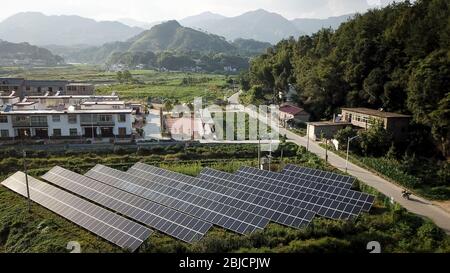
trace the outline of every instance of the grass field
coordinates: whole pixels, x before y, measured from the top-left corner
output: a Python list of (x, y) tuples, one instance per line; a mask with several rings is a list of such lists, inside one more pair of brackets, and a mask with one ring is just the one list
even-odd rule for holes
[[(297, 230), (271, 223), (266, 229), (247, 236), (238, 235), (220, 228), (213, 228), (200, 242), (190, 245), (186, 244), (160, 233), (153, 234), (140, 248), (140, 252), (163, 253), (217, 252), (221, 253), (232, 252), (264, 252), (331, 253), (342, 252), (347, 253), (366, 252), (366, 244), (370, 241), (380, 241), (383, 252), (450, 252), (450, 239), (432, 223), (406, 212), (396, 205), (391, 205), (388, 199), (367, 186), (361, 185), (355, 187), (377, 195), (377, 201), (371, 212), (351, 221), (339, 221), (317, 218), (306, 228)], [(206, 166), (225, 171), (232, 172), (244, 165), (257, 166), (255, 145), (204, 145), (188, 147), (181, 145), (165, 147), (155, 147), (137, 152), (125, 151), (118, 151), (114, 154), (109, 153), (87, 154), (69, 150), (65, 153), (53, 154), (42, 152), (30, 154), (29, 164), (31, 175), (38, 177), (55, 165), (60, 165), (77, 172), (84, 173), (98, 162), (122, 170), (129, 168), (134, 162), (141, 161), (168, 169), (195, 176)], [(123, 252), (119, 248), (54, 214), (39, 205), (33, 204), (31, 214), (26, 213), (26, 199), (0, 186), (0, 252), (67, 252), (66, 247), (68, 241), (79, 241), (83, 252)], [(319, 158), (292, 144), (285, 147), (284, 161), (301, 165), (328, 170), (334, 169)], [(0, 163), (0, 179), (20, 169), (21, 162), (14, 155), (15, 151), (3, 151)], [(279, 162), (274, 162), (272, 170), (279, 170), (280, 166)], [(280, 156), (274, 152), (275, 158)]]
[(175, 72), (160, 72), (152, 70), (135, 70), (129, 71), (138, 84), (119, 84), (115, 72), (106, 72), (101, 67), (86, 65), (75, 65), (71, 66), (42, 68), (35, 68), (27, 70), (19, 68), (0, 68), (0, 77), (23, 77), (28, 79), (49, 80), (67, 80), (92, 83), (97, 85), (97, 94), (111, 94), (114, 90), (122, 99), (146, 101), (149, 98), (157, 98), (161, 100), (167, 100), (183, 102), (193, 102), (194, 97), (204, 97), (211, 103), (218, 99), (222, 99), (231, 95), (234, 91), (233, 86), (227, 83), (227, 76), (215, 74)]

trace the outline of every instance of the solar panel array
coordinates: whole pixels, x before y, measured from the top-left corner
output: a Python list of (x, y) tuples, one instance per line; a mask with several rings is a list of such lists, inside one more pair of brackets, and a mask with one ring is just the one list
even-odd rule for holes
[(256, 215), (260, 215), (275, 222), (294, 227), (300, 227), (308, 224), (314, 218), (314, 213), (300, 208), (290, 207), (276, 201), (265, 198), (263, 196), (250, 193), (237, 189), (232, 186), (224, 186), (228, 181), (231, 185), (230, 181), (213, 180), (213, 179), (206, 181), (202, 179), (197, 179), (189, 176), (176, 173), (140, 163), (137, 163), (127, 172), (130, 173), (143, 176), (152, 179), (159, 177), (173, 177), (179, 181), (188, 181), (183, 183), (191, 186), (203, 196), (208, 198), (212, 198), (218, 193), (234, 207), (243, 210), (247, 211)]
[[(243, 167), (233, 174), (206, 168), (202, 170), (198, 177), (192, 177), (141, 163), (137, 163), (125, 173), (102, 165), (98, 165), (83, 175), (56, 166), (42, 177), (55, 186), (40, 181), (30, 177), (31, 199), (36, 202), (101, 237), (124, 248), (135, 251), (152, 232), (145, 225), (188, 243), (192, 243), (201, 240), (214, 224), (240, 234), (247, 234), (264, 229), (270, 221), (294, 228), (300, 228), (308, 225), (316, 215), (334, 219), (347, 219), (357, 217), (360, 213), (369, 211), (374, 201), (374, 196), (351, 189), (354, 178), (329, 172), (288, 165), (279, 173), (247, 167)], [(19, 171), (1, 184), (22, 195), (26, 196), (25, 175)]]
[(183, 241), (190, 243), (200, 240), (212, 226), (212, 224), (191, 216), (139, 197), (129, 193), (107, 185), (84, 176), (59, 167), (55, 167), (45, 174), (42, 178), (58, 186), (99, 204), (109, 208), (135, 220)]
[(369, 211), (374, 201), (374, 196), (356, 191), (338, 187), (301, 178), (296, 178), (279, 173), (272, 172), (249, 167), (241, 167), (236, 175), (254, 180), (253, 186), (266, 187), (268, 191), (282, 193), (289, 196), (296, 195), (299, 200), (307, 200), (322, 207), (316, 212), (321, 216), (328, 217), (334, 219), (347, 219), (358, 215), (362, 211)]
[[(93, 204), (67, 192), (28, 176), (30, 193), (31, 200), (60, 215), (78, 225), (107, 240), (123, 248), (134, 251), (151, 235), (152, 231), (145, 227), (101, 207)], [(25, 173), (17, 172), (2, 183), (6, 187), (26, 197)]]
[[(247, 234), (264, 228), (268, 224), (269, 219), (233, 207), (233, 203), (228, 203), (227, 197), (218, 194), (208, 197), (197, 187), (184, 183), (180, 183), (185, 177), (175, 173), (165, 176), (152, 176), (142, 172), (131, 173), (127, 173), (112, 169), (102, 165), (98, 165), (84, 175), (92, 178), (142, 197), (181, 211), (217, 225), (241, 234)], [(188, 179), (195, 179), (194, 177)]]
[(281, 172), (282, 174), (293, 177), (297, 178), (301, 178), (310, 180), (314, 182), (324, 183), (330, 185), (347, 189), (351, 189), (352, 186), (355, 181), (355, 178), (334, 173), (315, 169), (297, 166), (291, 164), (287, 164)]

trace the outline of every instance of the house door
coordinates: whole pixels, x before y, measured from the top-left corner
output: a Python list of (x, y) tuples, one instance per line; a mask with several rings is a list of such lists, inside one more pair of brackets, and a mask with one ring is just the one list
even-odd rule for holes
[(48, 138), (48, 129), (44, 128), (38, 128), (36, 129), (35, 130), (35, 136), (41, 138)]
[(101, 136), (104, 137), (114, 137), (113, 132), (113, 128), (111, 127), (101, 127)]
[(84, 137), (87, 138), (97, 137), (97, 127), (85, 127), (84, 129), (85, 133)]
[(18, 137), (20, 138), (24, 138), (29, 137), (31, 136), (31, 132), (30, 129), (18, 129), (17, 132)]
[(119, 134), (119, 137), (126, 137), (127, 133), (126, 135), (126, 128), (119, 128), (119, 132), (118, 130)]

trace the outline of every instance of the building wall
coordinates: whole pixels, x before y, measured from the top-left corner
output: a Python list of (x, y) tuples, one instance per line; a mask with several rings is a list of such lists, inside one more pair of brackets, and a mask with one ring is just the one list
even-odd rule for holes
[[(48, 129), (48, 137), (56, 137), (54, 134), (54, 129), (61, 129), (61, 137), (70, 137), (70, 129), (77, 129), (77, 136), (72, 136), (72, 138), (80, 137), (85, 134), (85, 129), (87, 128), (91, 129), (92, 126), (81, 126), (81, 118), (79, 114), (77, 114), (77, 123), (69, 123), (69, 114), (59, 114), (59, 120), (61, 121), (53, 121), (53, 116), (58, 116), (58, 115), (53, 115), (48, 114), (44, 115), (33, 115), (36, 116), (45, 116), (48, 126), (46, 127), (31, 127), (31, 136), (34, 137), (36, 136), (36, 129), (41, 128)], [(111, 114), (114, 125), (107, 125), (103, 126), (95, 125), (93, 126), (97, 133), (98, 136), (101, 136), (101, 127), (108, 127), (113, 129), (113, 134), (117, 136), (119, 135), (119, 128), (126, 128), (126, 136), (130, 136), (133, 132), (132, 123), (132, 114), (125, 114), (125, 122), (119, 122), (119, 114)], [(7, 115), (8, 123), (0, 123), (0, 130), (8, 130), (9, 134), (9, 137), (14, 137), (18, 136), (18, 131), (23, 128), (25, 129), (29, 129), (29, 127), (13, 127), (13, 121), (14, 115)]]
[(309, 138), (315, 141), (321, 139), (323, 134), (323, 137), (328, 139), (332, 139), (336, 133), (340, 130), (345, 128), (349, 124), (345, 124), (325, 125), (320, 125), (308, 124)]
[(70, 84), (66, 86), (65, 94), (68, 95), (93, 95), (95, 90), (95, 89), (94, 85), (88, 84), (80, 84), (72, 85)]
[(350, 122), (355, 126), (368, 129), (377, 122), (381, 122), (386, 130), (391, 133), (396, 140), (402, 140), (406, 136), (408, 127), (409, 126), (410, 118), (408, 117), (388, 117), (384, 118), (363, 114), (353, 112), (345, 110), (343, 110), (342, 115), (345, 121)]
[[(9, 136), (10, 137), (14, 137), (14, 131), (12, 125), (12, 121), (10, 116), (6, 116), (8, 120), (8, 123), (0, 123), (0, 130), (8, 130)], [(1, 139), (1, 134), (0, 137)]]
[(387, 131), (391, 132), (394, 138), (394, 139), (399, 141), (404, 139), (407, 136), (410, 119), (408, 118), (391, 118), (387, 119), (385, 127)]
[(345, 110), (342, 110), (342, 115), (345, 121), (347, 122), (351, 122), (354, 126), (367, 129), (373, 124), (377, 122), (382, 122), (386, 128), (386, 119), (385, 119), (378, 117), (372, 116), (365, 114), (357, 113)]

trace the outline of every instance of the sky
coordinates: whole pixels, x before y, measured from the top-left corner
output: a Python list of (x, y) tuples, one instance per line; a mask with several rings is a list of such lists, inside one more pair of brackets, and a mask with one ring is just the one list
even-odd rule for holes
[(98, 20), (115, 20), (123, 18), (131, 18), (135, 20), (146, 22), (163, 21), (173, 19), (180, 19), (207, 11), (221, 14), (227, 16), (236, 16), (245, 12), (262, 8), (280, 14), (289, 19), (300, 18), (323, 18), (357, 12), (363, 12), (370, 8), (385, 5), (393, 0), (125, 0), (38, 0), (6, 0), (1, 2), (0, 11), (0, 21), (19, 12), (34, 11), (41, 12), (47, 15), (77, 15)]

